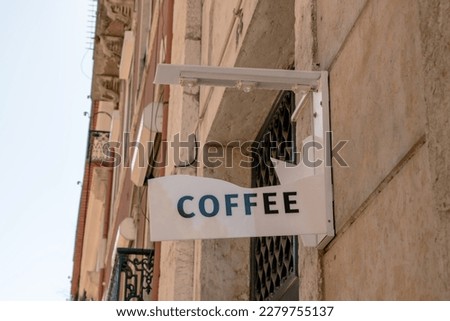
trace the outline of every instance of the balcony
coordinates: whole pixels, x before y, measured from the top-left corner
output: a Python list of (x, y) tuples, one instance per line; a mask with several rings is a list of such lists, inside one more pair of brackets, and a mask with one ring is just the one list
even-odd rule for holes
[(111, 274), (111, 278), (107, 300), (110, 301), (141, 301), (148, 300), (152, 289), (152, 283), (154, 259), (154, 250), (148, 249), (117, 248), (117, 252), (113, 269)]
[(104, 145), (109, 142), (109, 137), (110, 133), (106, 131), (89, 130), (89, 134), (88, 151), (87, 155), (88, 157), (88, 161), (92, 163), (96, 163), (105, 164), (110, 161), (111, 153), (106, 147), (108, 147)]

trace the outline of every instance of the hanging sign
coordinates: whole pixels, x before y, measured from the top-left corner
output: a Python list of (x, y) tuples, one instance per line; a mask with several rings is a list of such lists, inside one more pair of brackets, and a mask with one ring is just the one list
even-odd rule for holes
[(326, 199), (324, 186), (325, 182), (323, 173), (316, 175), (294, 179), (295, 175), (291, 175), (297, 168), (285, 168), (283, 172), (277, 167), (277, 173), (282, 184), (275, 186), (256, 188), (244, 188), (222, 180), (193, 176), (179, 175), (156, 178), (148, 180), (148, 202), (150, 217), (150, 241), (208, 239), (287, 235), (311, 235), (326, 234), (330, 223), (327, 219)]

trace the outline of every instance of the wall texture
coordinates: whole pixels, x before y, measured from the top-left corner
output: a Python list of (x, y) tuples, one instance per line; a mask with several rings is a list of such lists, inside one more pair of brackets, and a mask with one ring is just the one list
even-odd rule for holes
[(450, 9), (450, 3), (444, 0), (436, 1), (427, 1), (419, 0), (420, 36), (423, 58), (424, 94), (427, 124), (426, 129), (429, 161), (431, 170), (431, 178), (433, 201), (430, 205), (433, 209), (433, 214), (439, 223), (433, 236), (436, 246), (440, 250), (433, 259), (438, 270), (444, 273), (436, 274), (437, 282), (440, 282), (441, 299), (450, 300), (450, 294), (450, 183), (450, 122), (449, 118), (450, 112), (450, 54), (450, 21), (449, 17)]
[[(349, 166), (340, 166), (335, 160), (333, 167), (335, 221), (337, 236), (323, 252), (300, 247), (300, 295), (301, 299), (355, 300), (429, 300), (450, 298), (449, 257), (449, 202), (448, 198), (449, 152), (448, 130), (449, 100), (448, 96), (449, 44), (448, 20), (449, 4), (444, 1), (394, 1), (320, 1), (296, 0), (296, 68), (329, 70), (330, 76), (330, 106), (333, 143), (349, 141), (339, 153)], [(304, 125), (308, 126), (309, 120), (305, 114)]]

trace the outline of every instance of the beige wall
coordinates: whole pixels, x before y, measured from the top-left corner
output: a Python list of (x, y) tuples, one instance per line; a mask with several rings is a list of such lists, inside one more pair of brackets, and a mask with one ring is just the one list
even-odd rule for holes
[(439, 229), (439, 221), (430, 206), (432, 200), (427, 149), (421, 144), (387, 184), (377, 192), (377, 196), (371, 199), (350, 227), (339, 234), (334, 243), (325, 254), (323, 259), (324, 299), (341, 300), (432, 300), (448, 298), (444, 277), (447, 272), (439, 262), (442, 254), (442, 248), (435, 239), (436, 233)]
[[(161, 269), (159, 295), (159, 300), (194, 300), (194, 241), (161, 242)], [(176, 64), (200, 64), (201, 16), (201, 0), (189, 0), (187, 1), (175, 1), (174, 6), (174, 19), (171, 63)], [(175, 135), (179, 135), (181, 141), (187, 141), (188, 136), (195, 132), (195, 128), (198, 118), (198, 88), (189, 89), (178, 86), (171, 86), (171, 90), (169, 106), (168, 135), (168, 141), (173, 143)], [(180, 150), (179, 159), (174, 159), (174, 148), (168, 147), (168, 165), (165, 170), (167, 175), (181, 174), (188, 175), (196, 175), (196, 169), (191, 167), (184, 168), (178, 167), (179, 161), (186, 162), (192, 161), (188, 158), (188, 149)]]
[[(247, 238), (233, 239), (201, 240), (195, 241), (195, 269), (194, 280), (195, 300), (248, 300), (250, 295), (249, 286), (249, 268), (250, 262), (249, 258), (250, 242)], [(250, 169), (244, 168), (240, 168), (238, 165), (243, 158), (238, 148), (228, 147), (222, 153), (232, 155), (233, 164), (228, 169), (225, 165), (218, 168), (205, 168), (203, 165), (199, 170), (199, 175), (205, 177), (217, 178), (232, 182), (240, 186), (250, 186)]]
[[(414, 1), (355, 1), (309, 1), (297, 0), (296, 67), (328, 70), (330, 74), (330, 99), (331, 125), (334, 143), (348, 139), (348, 143), (340, 153), (349, 166), (343, 167), (334, 162), (333, 166), (335, 220), (337, 235), (323, 253), (312, 250), (300, 249), (301, 299), (350, 300), (401, 300), (450, 299), (448, 227), (448, 208), (442, 207), (448, 194), (438, 197), (431, 177), (437, 171), (441, 177), (448, 175), (448, 167), (439, 172), (434, 167), (444, 163), (448, 153), (442, 152), (442, 158), (432, 157), (432, 132), (440, 133), (435, 146), (448, 145), (448, 134), (444, 140), (444, 119), (448, 122), (448, 98), (442, 85), (446, 83), (443, 79), (427, 77), (423, 66), (442, 72), (444, 67), (436, 67), (437, 61), (449, 67), (443, 51), (430, 57), (424, 57), (424, 48), (439, 47), (438, 40), (442, 40), (444, 29), (442, 16), (445, 5), (428, 5)], [(435, 210), (436, 197), (442, 206)], [(437, 39), (430, 39), (431, 34), (438, 34)], [(430, 100), (436, 103), (431, 107)]]
[(105, 210), (105, 204), (107, 197), (108, 189), (107, 185), (109, 173), (107, 169), (96, 167), (93, 171), (93, 176), (91, 190), (93, 191), (90, 195), (87, 211), (86, 220), (86, 227), (83, 240), (83, 247), (81, 265), (81, 270), (86, 273), (81, 273), (79, 282), (80, 296), (86, 291), (86, 297), (90, 299), (99, 300), (100, 271), (104, 266), (104, 257), (101, 252), (105, 250), (101, 241), (103, 233)]

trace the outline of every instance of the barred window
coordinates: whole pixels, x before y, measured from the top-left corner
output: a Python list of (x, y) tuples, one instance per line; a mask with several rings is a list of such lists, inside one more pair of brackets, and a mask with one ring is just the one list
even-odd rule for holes
[[(273, 237), (262, 237), (252, 238), (250, 255), (251, 263), (251, 300), (298, 300), (299, 292), (297, 248), (298, 244), (297, 236), (277, 236)], [(278, 185), (279, 181), (269, 157), (295, 163), (295, 129), (290, 119), (295, 107), (295, 94), (289, 90), (280, 94), (271, 113), (257, 138), (253, 156), (252, 181), (253, 187), (260, 187)]]

